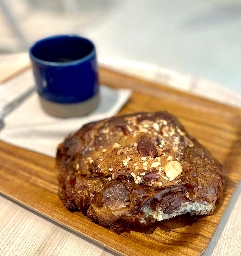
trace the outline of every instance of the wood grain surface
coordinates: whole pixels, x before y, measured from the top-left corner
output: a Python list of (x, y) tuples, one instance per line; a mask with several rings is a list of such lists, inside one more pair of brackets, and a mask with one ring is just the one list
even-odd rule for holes
[(214, 156), (223, 164), (228, 172), (224, 195), (214, 214), (210, 216), (198, 217), (183, 216), (162, 222), (142, 232), (133, 231), (119, 235), (95, 224), (80, 213), (71, 213), (65, 209), (57, 196), (57, 173), (54, 159), (46, 156), (7, 144), (0, 141), (0, 193), (5, 196), (25, 206), (65, 227), (81, 234), (95, 242), (104, 245), (119, 254), (132, 255), (200, 255), (208, 244), (241, 177), (241, 110), (214, 102), (170, 88), (131, 77), (103, 68), (99, 71), (101, 82), (112, 87), (131, 88), (133, 93), (129, 101), (122, 109), (119, 114), (147, 111), (167, 110), (178, 117), (191, 135), (195, 137), (212, 152)]

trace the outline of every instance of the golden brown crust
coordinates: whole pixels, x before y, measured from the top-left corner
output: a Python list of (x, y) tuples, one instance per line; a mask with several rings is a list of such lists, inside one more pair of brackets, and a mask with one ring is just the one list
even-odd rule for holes
[(156, 221), (176, 216), (188, 212), (192, 214), (209, 214), (214, 211), (216, 202), (221, 198), (223, 187), (222, 166), (211, 155), (209, 151), (189, 135), (176, 118), (166, 111), (151, 113), (136, 113), (131, 115), (119, 116), (88, 124), (69, 137), (57, 148), (57, 161), (59, 168), (59, 197), (70, 211), (81, 211), (94, 221), (104, 226), (119, 230), (126, 226), (147, 226)]

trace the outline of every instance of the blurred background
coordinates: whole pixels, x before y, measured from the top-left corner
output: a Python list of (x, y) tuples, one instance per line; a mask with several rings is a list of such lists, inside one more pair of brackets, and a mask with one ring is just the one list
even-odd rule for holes
[(73, 33), (88, 37), (93, 40), (97, 48), (98, 57), (103, 58), (128, 60), (151, 64), (161, 67), (178, 71), (184, 74), (190, 74), (219, 84), (241, 94), (241, 1), (235, 0), (215, 0), (211, 1), (205, 0), (201, 1), (187, 0), (147, 0), (40, 0), (0, 0), (0, 54), (13, 53), (27, 51), (30, 45), (40, 38), (55, 34), (68, 33)]

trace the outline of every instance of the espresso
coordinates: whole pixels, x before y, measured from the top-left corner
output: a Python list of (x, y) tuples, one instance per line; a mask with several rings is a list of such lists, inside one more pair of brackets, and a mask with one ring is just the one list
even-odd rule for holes
[(54, 61), (57, 62), (69, 62), (74, 61), (77, 59), (71, 58), (67, 58), (61, 57), (63, 58), (58, 58)]

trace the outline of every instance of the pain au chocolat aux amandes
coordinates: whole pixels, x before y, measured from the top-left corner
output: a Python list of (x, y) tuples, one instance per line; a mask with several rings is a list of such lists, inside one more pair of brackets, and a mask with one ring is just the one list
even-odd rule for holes
[(149, 113), (137, 113), (128, 115), (118, 116), (103, 120), (86, 124), (76, 132), (68, 137), (58, 146), (56, 159), (59, 171), (59, 197), (67, 209), (71, 211), (80, 211), (96, 223), (120, 233), (130, 227), (147, 227), (154, 223), (180, 215), (188, 213), (192, 215), (208, 215), (214, 212), (216, 204), (222, 195), (224, 182), (222, 165), (214, 159), (208, 150), (195, 139), (189, 135), (177, 118), (165, 111)]

